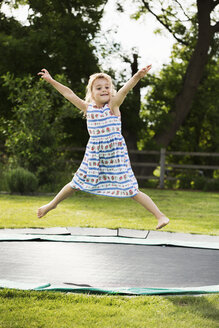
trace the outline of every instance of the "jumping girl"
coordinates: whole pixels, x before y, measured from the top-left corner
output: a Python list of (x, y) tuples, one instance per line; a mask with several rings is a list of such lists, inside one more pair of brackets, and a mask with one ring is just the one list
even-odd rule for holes
[(125, 141), (121, 133), (121, 116), (119, 108), (128, 93), (147, 73), (151, 68), (151, 64), (138, 71), (117, 93), (115, 90), (110, 76), (104, 73), (97, 73), (90, 76), (85, 100), (80, 99), (72, 90), (53, 79), (47, 70), (43, 69), (38, 74), (49, 83), (68, 100), (72, 103), (86, 115), (88, 132), (90, 136), (82, 163), (76, 172), (71, 182), (65, 185), (52, 201), (38, 209), (38, 217), (41, 218), (51, 210), (56, 208), (59, 203), (71, 195), (77, 190), (81, 190), (92, 194), (123, 198), (130, 197), (139, 203), (155, 216), (158, 221), (156, 229), (160, 229), (169, 223), (169, 219), (161, 212), (149, 196), (138, 190), (138, 184), (131, 167), (127, 149)]

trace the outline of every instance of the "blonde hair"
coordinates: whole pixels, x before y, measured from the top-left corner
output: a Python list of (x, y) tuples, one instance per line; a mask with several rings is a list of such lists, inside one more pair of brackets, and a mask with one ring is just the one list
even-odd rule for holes
[(115, 88), (113, 84), (112, 79), (108, 74), (104, 73), (94, 73), (96, 74), (92, 74), (89, 78), (88, 84), (86, 88), (86, 92), (85, 101), (89, 103), (95, 100), (93, 99), (92, 95), (92, 92), (93, 84), (96, 79), (100, 79), (102, 78), (106, 79), (109, 83), (111, 88), (111, 95), (114, 96), (115, 96), (116, 92)]

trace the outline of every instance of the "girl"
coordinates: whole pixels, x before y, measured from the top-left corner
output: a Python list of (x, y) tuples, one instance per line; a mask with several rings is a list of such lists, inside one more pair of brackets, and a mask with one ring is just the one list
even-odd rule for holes
[(38, 209), (38, 217), (41, 218), (51, 210), (55, 208), (62, 201), (74, 193), (76, 189), (99, 195), (125, 198), (130, 197), (139, 203), (154, 215), (158, 221), (156, 229), (160, 229), (169, 223), (169, 219), (161, 212), (149, 196), (138, 190), (138, 185), (130, 164), (129, 158), (125, 141), (121, 133), (121, 117), (119, 108), (128, 93), (147, 73), (151, 68), (151, 64), (138, 71), (117, 93), (115, 90), (110, 76), (104, 73), (97, 73), (90, 76), (85, 100), (80, 99), (72, 90), (53, 79), (47, 70), (43, 69), (38, 74), (86, 115), (88, 132), (90, 136), (82, 163), (75, 174), (71, 182), (66, 185), (62, 189), (51, 202)]

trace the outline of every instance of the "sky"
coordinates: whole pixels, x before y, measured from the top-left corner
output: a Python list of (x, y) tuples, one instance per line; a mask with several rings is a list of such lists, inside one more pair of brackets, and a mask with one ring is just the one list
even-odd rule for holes
[[(161, 26), (151, 14), (145, 15), (137, 21), (129, 17), (135, 12), (136, 6), (131, 6), (124, 8), (126, 9), (125, 13), (120, 13), (116, 11), (115, 0), (109, 0), (105, 8), (105, 12), (101, 22), (101, 33), (106, 34), (108, 29), (112, 28), (118, 32), (116, 33), (110, 34), (110, 39), (112, 36), (114, 40), (121, 44), (122, 48), (125, 52), (129, 53), (133, 47), (137, 50), (140, 56), (139, 61), (139, 66), (144, 66), (150, 64), (152, 64), (154, 71), (158, 71), (164, 63), (169, 63), (171, 51), (174, 39), (170, 33), (166, 31), (161, 35), (155, 34), (154, 30), (161, 27)], [(116, 65), (116, 56), (118, 59), (118, 54), (115, 54), (114, 60)]]
[[(152, 71), (157, 72), (161, 69), (162, 65), (169, 62), (171, 50), (174, 40), (171, 34), (166, 31), (161, 35), (154, 34), (154, 30), (161, 27), (159, 23), (149, 14), (145, 15), (137, 21), (130, 18), (130, 15), (134, 13), (136, 7), (129, 2), (129, 6), (125, 6), (125, 13), (119, 13), (116, 11), (115, 0), (109, 0), (105, 7), (104, 15), (101, 21), (101, 30), (97, 39), (99, 39), (103, 36), (108, 40), (109, 44), (114, 41), (120, 44), (122, 51), (126, 54), (130, 54), (133, 52), (132, 48), (136, 49), (139, 55), (139, 68), (143, 67), (149, 64), (152, 64)], [(114, 53), (106, 60), (104, 60), (99, 56), (100, 61), (103, 69), (113, 68), (115, 70), (119, 70), (121, 71), (126, 70), (128, 75), (130, 74), (130, 65), (123, 63), (119, 53)], [(28, 14), (28, 6), (22, 6), (21, 9), (10, 11), (7, 6), (2, 6), (2, 11), (9, 15), (13, 15), (24, 24)], [(109, 30), (113, 30), (110, 33)]]

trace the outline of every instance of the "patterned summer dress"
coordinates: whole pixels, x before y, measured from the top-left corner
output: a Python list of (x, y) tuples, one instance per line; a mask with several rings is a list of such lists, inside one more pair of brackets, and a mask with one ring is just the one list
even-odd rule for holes
[(125, 141), (121, 133), (121, 118), (112, 114), (108, 105), (107, 104), (101, 108), (97, 108), (94, 104), (89, 104), (87, 111), (87, 126), (90, 137), (88, 142), (83, 160), (80, 166), (76, 172), (71, 182), (71, 187), (77, 189), (94, 194), (99, 195), (125, 198), (126, 197), (134, 197), (138, 192), (138, 184), (131, 167), (127, 149)]

